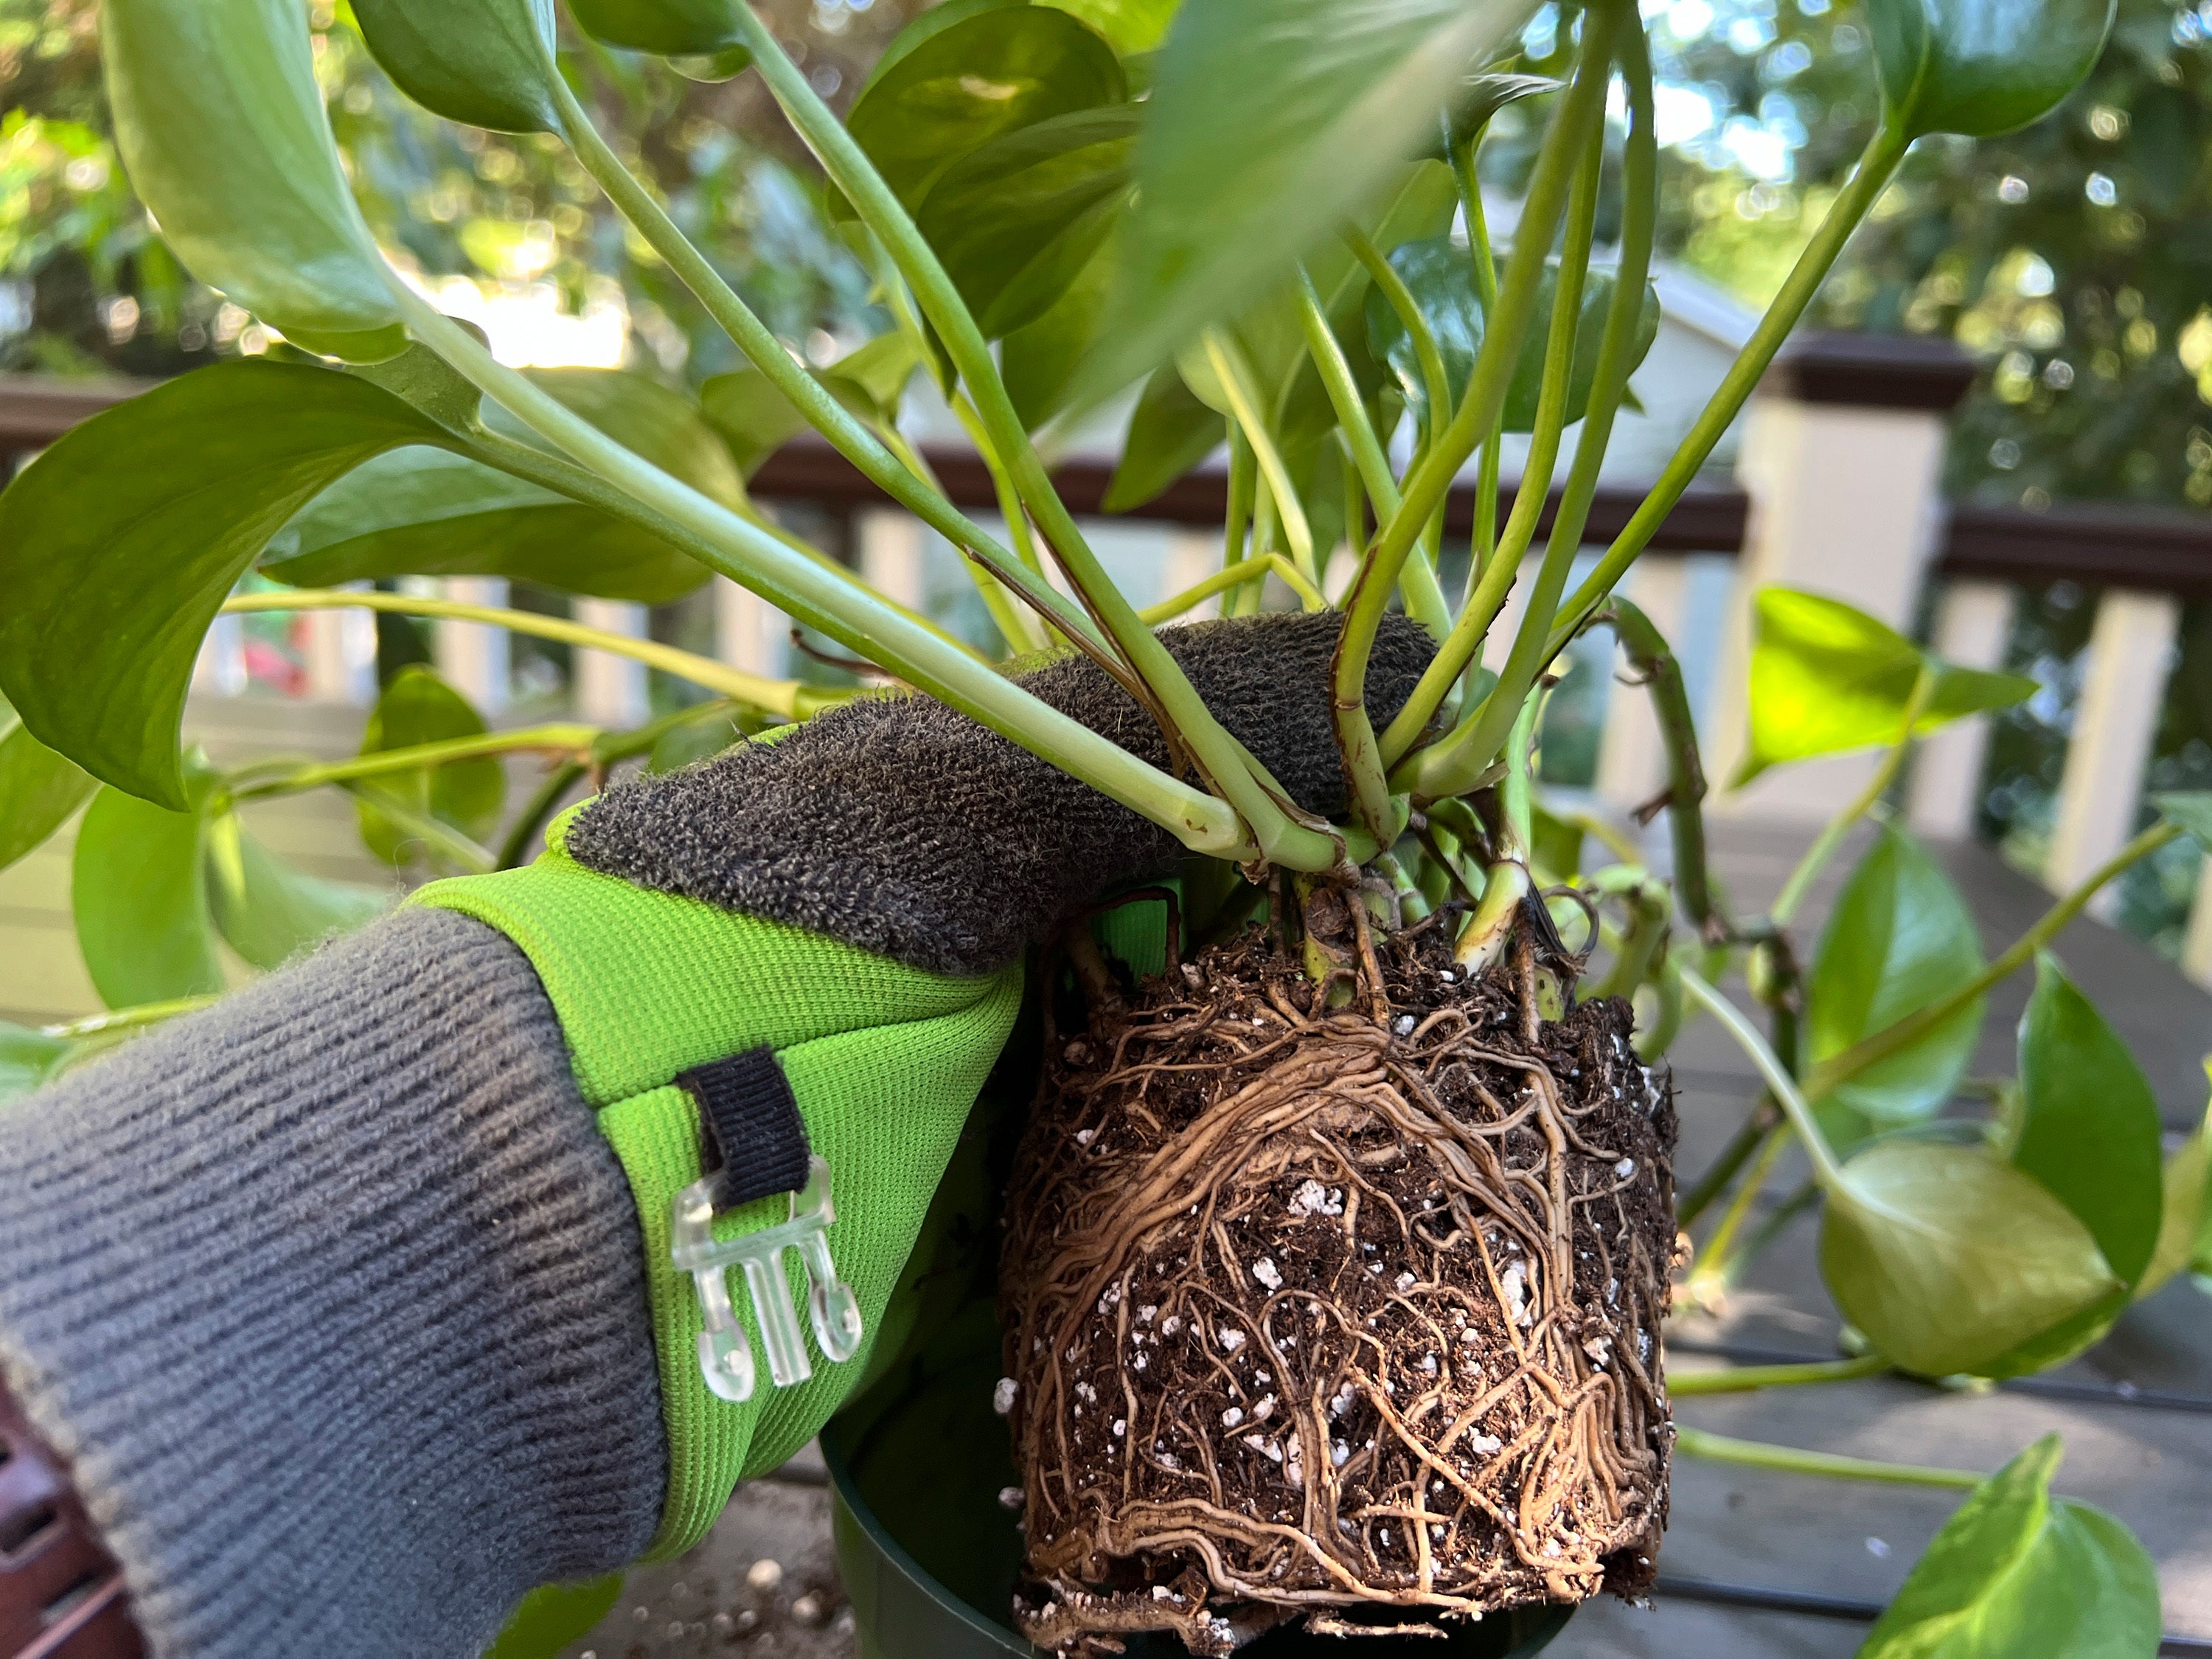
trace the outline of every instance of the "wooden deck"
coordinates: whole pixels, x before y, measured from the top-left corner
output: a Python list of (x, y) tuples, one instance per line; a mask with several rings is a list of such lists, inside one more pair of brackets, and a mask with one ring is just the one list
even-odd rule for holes
[[(1969, 1396), (1899, 1380), (1681, 1401), (1681, 1421), (1729, 1435), (1887, 1459), (1992, 1469), (2044, 1431), (2061, 1431), (2069, 1451), (2057, 1485), (2122, 1516), (2159, 1560), (2171, 1653), (2212, 1651), (2212, 1302), (2180, 1283), (2130, 1312), (2100, 1347), (2056, 1373)], [(1852, 1485), (1683, 1460), (1678, 1462), (1661, 1590), (1651, 1610), (1594, 1603), (1552, 1649), (1564, 1659), (1790, 1659), (1847, 1656), (1957, 1499), (1952, 1492)], [(854, 1645), (827, 1571), (827, 1514), (817, 1464), (802, 1461), (785, 1479), (742, 1492), (714, 1538), (684, 1560), (635, 1574), (620, 1608), (571, 1659), (705, 1655), (744, 1643), (801, 1659), (841, 1659)], [(2206, 1097), (2201, 1060), (2212, 1045), (2212, 999), (2130, 938), (2083, 920), (2057, 945), (2072, 974), (2129, 1041), (2156, 1086), (2170, 1132), (2193, 1127)], [(1809, 1218), (1785, 1231), (1722, 1317), (1678, 1321), (1668, 1362), (1678, 1371), (1732, 1361), (1832, 1357), (1837, 1321), (1817, 1277)], [(95, 1006), (68, 931), (66, 837), (0, 875), (0, 1017), (36, 1022), (88, 1012)], [(1684, 1130), (1681, 1168), (1694, 1176), (1735, 1127), (1757, 1089), (1749, 1066), (1707, 1021), (1689, 1030), (1673, 1056)], [(348, 753), (358, 740), (359, 712), (245, 702), (193, 706), (190, 727), (220, 757), (278, 749)], [(373, 882), (382, 874), (359, 850), (345, 801), (324, 794), (259, 808), (253, 824), (276, 849), (322, 873)], [(1995, 949), (2014, 938), (2046, 904), (2042, 891), (1978, 847), (1942, 849)], [(1771, 898), (1802, 844), (1802, 836), (1721, 823), (1714, 840), (1729, 887), (1747, 910)], [(2028, 987), (2022, 974), (1994, 995), (1980, 1071), (2009, 1072), (2013, 1028)], [(747, 1582), (748, 1569), (765, 1559), (779, 1562), (780, 1583)]]

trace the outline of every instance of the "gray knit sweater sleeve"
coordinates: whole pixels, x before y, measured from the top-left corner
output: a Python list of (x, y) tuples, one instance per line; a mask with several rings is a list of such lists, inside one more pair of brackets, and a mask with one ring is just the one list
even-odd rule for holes
[(53, 1088), (0, 1110), (0, 1370), (42, 1432), (72, 1461), (80, 1490), (119, 1561), (156, 1659), (472, 1659), (532, 1585), (615, 1569), (648, 1546), (663, 1499), (665, 1452), (635, 1212), (620, 1167), (575, 1091), (554, 1012), (526, 958), (501, 934), (450, 912), (404, 912), (194, 1018), (140, 1039)]

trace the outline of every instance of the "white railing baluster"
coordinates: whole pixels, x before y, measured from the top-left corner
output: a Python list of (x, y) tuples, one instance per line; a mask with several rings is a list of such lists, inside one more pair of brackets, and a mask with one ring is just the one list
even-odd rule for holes
[[(640, 725), (647, 718), (649, 703), (646, 666), (635, 659), (594, 649), (580, 648), (574, 653), (573, 703), (579, 719), (616, 730)], [(647, 636), (647, 608), (638, 603), (579, 597), (573, 603), (573, 619), (580, 624), (629, 638), (641, 639)]]
[[(2172, 596), (2110, 588), (2100, 599), (2088, 648), (2088, 663), (2070, 733), (2044, 881), (2055, 892), (2072, 888), (2118, 851), (2133, 833), (2142, 796), (2144, 775), (2162, 711), (2180, 612), (2179, 602)], [(2108, 915), (2116, 890), (2107, 886), (2096, 908)]]

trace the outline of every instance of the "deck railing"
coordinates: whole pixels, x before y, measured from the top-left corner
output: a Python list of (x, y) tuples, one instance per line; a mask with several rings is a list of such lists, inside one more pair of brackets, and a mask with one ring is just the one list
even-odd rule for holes
[[(2068, 581), (2096, 594), (2097, 611), (2070, 731), (2044, 878), (2063, 888), (2111, 854), (2136, 826), (2185, 601), (2212, 596), (2212, 516), (2065, 502), (2045, 510), (1942, 501), (1936, 485), (1949, 411), (1970, 377), (1956, 354), (1925, 342), (1814, 336), (1793, 346), (1746, 414), (1736, 480), (1696, 485), (1671, 514), (1631, 580), (1637, 600), (1685, 645), (1690, 683), (1713, 688), (1701, 711), (1712, 775), (1725, 776), (1744, 721), (1741, 688), (1751, 590), (1775, 580), (1832, 592), (1910, 631), (1924, 617), (1938, 649), (1968, 666), (2001, 666), (2011, 645), (2021, 593)], [(824, 443), (809, 435), (773, 455), (751, 482), (757, 499), (807, 514), (871, 580), (911, 604), (927, 601), (928, 535)], [(1118, 522), (1128, 558), (1155, 560), (1163, 593), (1194, 580), (1217, 561), (1225, 477), (1203, 467)], [(1926, 744), (1909, 783), (1908, 817), (1923, 834), (1972, 835), (1985, 786), (1985, 732), (1966, 721)], [(0, 378), (0, 469), (10, 469), (82, 419), (143, 386)], [(364, 702), (374, 693), (374, 631), (365, 613), (319, 612), (301, 623), (298, 696)], [(1660, 771), (1641, 701), (1618, 685), (1609, 694), (1594, 788), (1607, 806), (1626, 810), (1655, 793)], [(781, 672), (788, 661), (788, 624), (757, 599), (718, 579), (714, 599), (718, 653), (742, 666)], [(1865, 763), (1850, 760), (1798, 769), (1716, 804), (1720, 811), (1811, 817), (1856, 787)], [(614, 722), (636, 718), (645, 705), (644, 673), (629, 661), (580, 652), (569, 689), (580, 715)], [(435, 646), (442, 666), (465, 690), (496, 708), (507, 688), (502, 641), (487, 629), (441, 623)], [(926, 457), (951, 499), (983, 516), (997, 507), (989, 476), (971, 451), (932, 447)], [(1079, 516), (1097, 516), (1111, 471), (1104, 461), (1079, 457), (1057, 470), (1061, 494)], [(2212, 983), (2212, 881), (2201, 881), (2183, 962), (2197, 978)], [(235, 629), (211, 642), (200, 684), (216, 693), (245, 687)], [(1626, 521), (1643, 492), (1612, 485), (1600, 490), (1587, 537), (1600, 546)], [(578, 617), (616, 632), (644, 633), (650, 619), (641, 605), (578, 599)], [(1720, 616), (1698, 625), (1697, 569), (1732, 560)], [(1471, 484), (1449, 497), (1447, 530), (1464, 537), (1476, 508)], [(443, 582), (456, 597), (502, 600), (504, 583), (475, 577)]]

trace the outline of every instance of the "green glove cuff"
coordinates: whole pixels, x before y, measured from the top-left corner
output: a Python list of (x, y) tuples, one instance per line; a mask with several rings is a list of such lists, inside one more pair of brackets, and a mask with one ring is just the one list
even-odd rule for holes
[[(702, 1539), (739, 1480), (777, 1466), (809, 1440), (865, 1374), (886, 1309), (965, 1119), (1015, 1021), (1022, 994), (1018, 963), (980, 978), (935, 975), (793, 927), (643, 888), (576, 864), (564, 847), (575, 808), (554, 823), (545, 854), (527, 868), (429, 884), (409, 902), (458, 910), (505, 933), (533, 963), (562, 1026), (577, 1083), (628, 1174), (640, 1219), (668, 1445), (668, 1491), (649, 1559), (676, 1555)], [(672, 1079), (689, 1068), (763, 1046), (774, 1049), (796, 1097), (814, 1152), (830, 1164), (836, 1219), (827, 1237), (840, 1274), (859, 1297), (866, 1334), (859, 1352), (841, 1364), (825, 1361), (809, 1337), (813, 1376), (791, 1388), (774, 1388), (764, 1374), (749, 1401), (732, 1404), (709, 1392), (700, 1371), (696, 1343), (703, 1324), (693, 1280), (669, 1259), (672, 1202), (701, 1176), (701, 1131), (694, 1100)], [(733, 1237), (785, 1220), (789, 1204), (781, 1194), (751, 1202), (716, 1223), (717, 1237)], [(805, 1306), (805, 1270), (787, 1263), (796, 1306)], [(738, 1311), (757, 1352), (760, 1334), (747, 1297)]]

